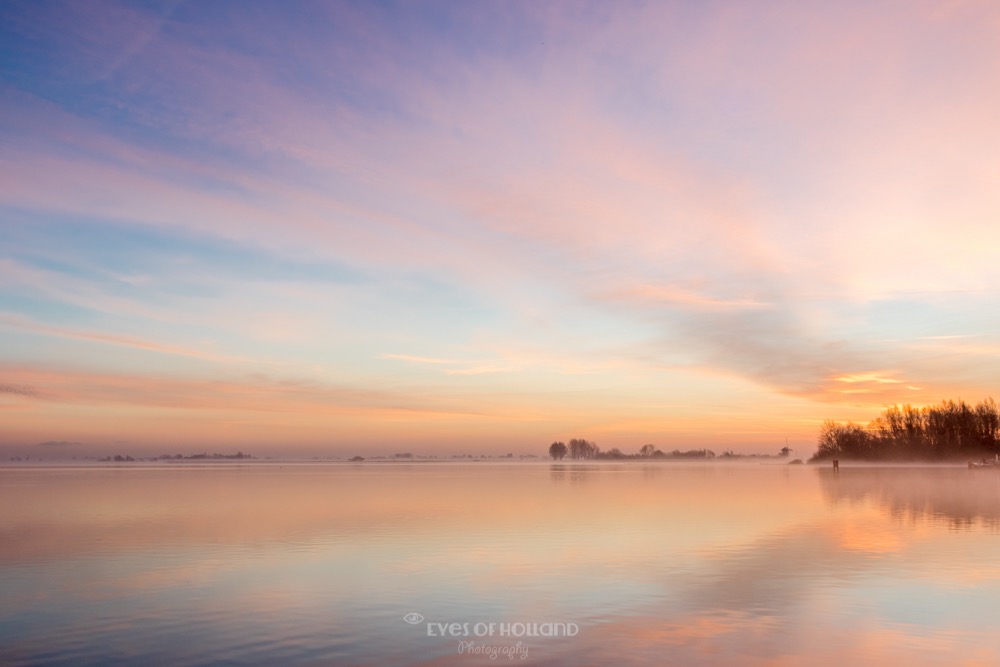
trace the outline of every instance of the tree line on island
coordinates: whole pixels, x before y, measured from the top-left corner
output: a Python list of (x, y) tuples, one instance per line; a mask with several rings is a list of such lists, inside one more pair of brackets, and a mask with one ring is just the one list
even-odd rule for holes
[[(568, 456), (572, 459), (626, 460), (624, 459), (688, 460), (711, 459), (716, 458), (716, 453), (708, 449), (694, 449), (685, 451), (675, 450), (665, 453), (651, 444), (643, 445), (636, 454), (626, 454), (616, 447), (603, 452), (595, 442), (584, 439), (571, 439), (568, 445), (561, 441), (553, 442), (548, 449), (549, 456), (554, 460), (561, 460)], [(736, 454), (731, 451), (726, 451), (718, 458), (743, 458), (743, 455)], [(787, 447), (783, 447), (777, 456), (786, 457), (793, 451)]]
[(940, 405), (917, 408), (907, 405), (890, 407), (866, 426), (850, 422), (842, 425), (828, 420), (821, 429), (818, 441), (818, 450), (811, 460), (816, 461), (830, 459), (890, 460), (911, 459), (935, 460), (992, 457), (1000, 453), (1000, 410), (993, 398), (988, 398), (974, 407), (962, 401), (943, 401)]

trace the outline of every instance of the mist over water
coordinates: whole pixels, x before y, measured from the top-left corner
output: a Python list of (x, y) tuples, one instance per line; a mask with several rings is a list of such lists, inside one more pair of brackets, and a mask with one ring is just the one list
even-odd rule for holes
[(939, 467), (843, 467), (840, 472), (808, 466), (628, 462), (617, 464), (244, 464), (0, 469), (0, 664), (497, 664), (860, 664), (994, 664), (1000, 661), (992, 612), (1000, 589), (1000, 471)]

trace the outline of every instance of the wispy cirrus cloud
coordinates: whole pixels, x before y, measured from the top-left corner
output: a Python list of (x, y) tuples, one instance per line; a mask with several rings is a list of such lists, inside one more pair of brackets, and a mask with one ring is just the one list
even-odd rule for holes
[(29, 385), (0, 384), (0, 394), (4, 394), (21, 397), (33, 397), (37, 396), (37, 391)]
[(467, 375), (479, 375), (510, 372), (518, 369), (509, 365), (497, 364), (486, 364), (475, 362), (435, 358), (398, 354), (383, 354), (378, 357), (382, 359), (396, 360), (416, 364), (438, 366), (444, 366), (443, 374), (460, 376)]
[(380, 412), (451, 414), (475, 414), (472, 410), (445, 396), (420, 395), (384, 390), (326, 384), (308, 379), (254, 375), (235, 378), (203, 378), (87, 371), (37, 366), (14, 366), (7, 364), (0, 368), (4, 377), (11, 378), (18, 384), (4, 385), (10, 387), (33, 387), (29, 394), (18, 394), (52, 403), (149, 406), (180, 410), (297, 413), (321, 415), (323, 410), (368, 410)]
[(379, 355), (379, 358), (384, 359), (396, 360), (419, 364), (444, 365), (457, 365), (463, 362), (454, 360), (419, 356), (415, 355), (387, 353)]
[(231, 363), (248, 362), (248, 359), (207, 350), (202, 350), (124, 335), (47, 325), (19, 317), (0, 313), (0, 326), (52, 337), (67, 338), (117, 346), (127, 347), (152, 352), (185, 357), (192, 357), (215, 362)]

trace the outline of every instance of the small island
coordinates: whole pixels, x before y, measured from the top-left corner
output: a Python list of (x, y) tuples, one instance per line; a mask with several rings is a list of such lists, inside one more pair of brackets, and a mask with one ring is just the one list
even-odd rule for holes
[(652, 444), (644, 444), (636, 454), (626, 454), (619, 448), (615, 447), (603, 452), (596, 443), (582, 438), (575, 438), (570, 440), (568, 445), (561, 441), (553, 442), (548, 449), (549, 456), (554, 460), (561, 460), (568, 455), (571, 459), (624, 460), (692, 461), (722, 459), (756, 459), (787, 458), (793, 450), (787, 446), (781, 448), (777, 455), (757, 454), (737, 454), (730, 450), (723, 452), (720, 456), (710, 449), (695, 449), (684, 451), (675, 449), (670, 452), (664, 452)]
[(213, 461), (224, 460), (244, 460), (255, 459), (255, 456), (238, 451), (237, 453), (233, 454), (212, 453), (212, 454), (205, 453), (185, 455), (179, 454), (172, 455), (168, 454), (164, 454), (148, 459), (137, 459), (128, 454), (122, 455), (123, 454), (110, 455), (98, 458), (97, 462), (130, 462), (146, 460), (151, 461), (165, 461), (169, 462), (180, 461), (202, 461), (209, 460)]

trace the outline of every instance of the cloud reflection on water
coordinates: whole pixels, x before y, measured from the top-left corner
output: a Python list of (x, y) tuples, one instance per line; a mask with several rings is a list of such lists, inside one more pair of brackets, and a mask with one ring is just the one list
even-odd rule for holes
[[(22, 630), (12, 649), (30, 653), (45, 642), (29, 619), (44, 613), (82, 654), (107, 658), (100, 641), (127, 633), (137, 652), (201, 628), (187, 648), (215, 659), (269, 657), (284, 662), (467, 664), (451, 638), (433, 638), (400, 619), (415, 611), (431, 622), (572, 620), (582, 628), (577, 637), (531, 638), (529, 664), (875, 664), (893, 660), (935, 665), (957, 654), (983, 665), (1000, 658), (988, 642), (990, 610), (1000, 590), (1000, 568), (995, 561), (997, 475), (962, 469), (843, 469), (839, 475), (809, 466), (698, 464), (569, 464), (545, 465), (231, 465), (112, 469), (0, 470), (0, 488), (7, 510), (0, 523), (0, 571), (4, 571), (0, 620)], [(151, 658), (180, 659), (182, 655), (149, 648)]]

